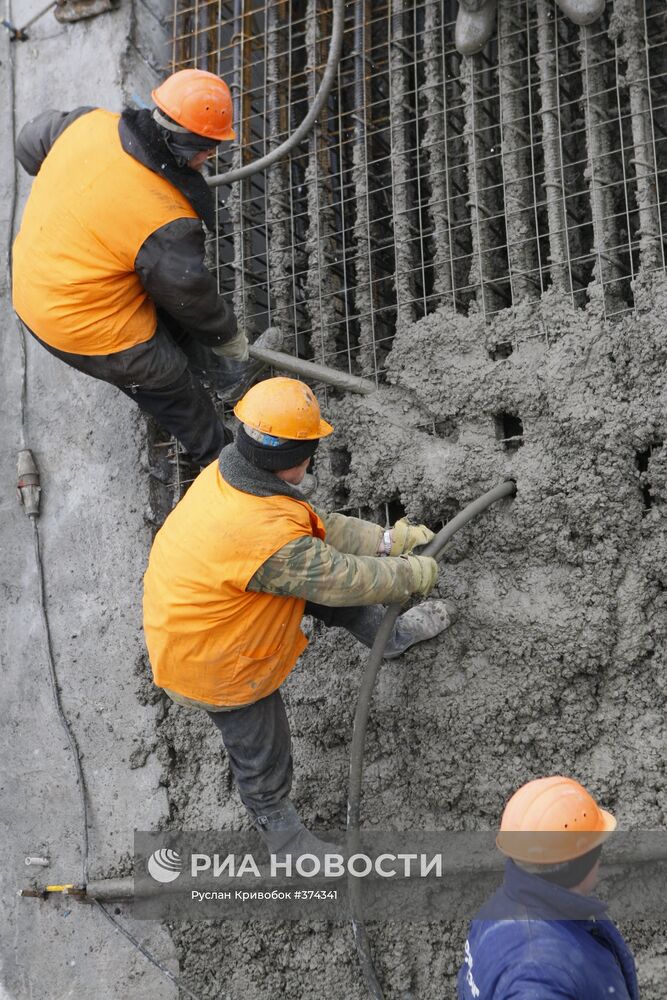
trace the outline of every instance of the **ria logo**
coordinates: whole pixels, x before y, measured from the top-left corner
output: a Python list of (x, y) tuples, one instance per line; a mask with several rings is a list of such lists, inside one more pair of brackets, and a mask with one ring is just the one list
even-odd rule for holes
[(183, 867), (183, 863), (179, 853), (173, 850), (163, 848), (154, 852), (148, 860), (147, 864), (148, 872), (155, 881), (165, 884), (174, 881), (180, 874)]

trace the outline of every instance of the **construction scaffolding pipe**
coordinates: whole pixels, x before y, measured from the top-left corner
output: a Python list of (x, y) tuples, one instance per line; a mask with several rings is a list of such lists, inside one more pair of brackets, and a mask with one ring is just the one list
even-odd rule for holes
[[(350, 778), (347, 815), (348, 848), (354, 853), (360, 850), (360, 808), (362, 788), (365, 739), (373, 692), (386, 645), (392, 633), (396, 620), (402, 609), (402, 604), (392, 604), (386, 610), (367, 661), (358, 697), (354, 721), (350, 758)], [(450, 539), (462, 528), (498, 500), (516, 495), (516, 483), (510, 480), (499, 484), (471, 503), (442, 528), (420, 554), (438, 559)], [(363, 914), (362, 889), (358, 879), (351, 877), (348, 881), (352, 926), (359, 959), (370, 997), (374, 1000), (385, 1000), (375, 970)]]
[[(321, 83), (308, 114), (294, 132), (281, 144), (259, 159), (240, 167), (207, 178), (207, 183), (213, 187), (231, 184), (268, 168), (292, 151), (309, 133), (329, 96), (337, 73), (341, 55), (344, 30), (345, 8), (345, 0), (333, 0), (333, 21), (330, 47), (327, 61)], [(241, 128), (242, 123), (237, 123), (237, 128)]]

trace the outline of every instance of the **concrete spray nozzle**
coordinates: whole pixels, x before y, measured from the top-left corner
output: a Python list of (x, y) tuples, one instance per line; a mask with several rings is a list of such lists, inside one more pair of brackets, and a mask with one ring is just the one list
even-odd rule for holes
[(39, 514), (39, 510), (41, 489), (38, 469), (31, 451), (25, 448), (18, 453), (18, 476), (17, 491), (19, 500), (23, 505), (28, 516), (36, 518)]

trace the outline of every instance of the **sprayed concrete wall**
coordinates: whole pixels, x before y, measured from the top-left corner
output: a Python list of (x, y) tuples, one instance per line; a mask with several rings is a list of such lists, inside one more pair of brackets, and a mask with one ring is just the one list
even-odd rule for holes
[[(367, 740), (363, 823), (382, 829), (493, 829), (512, 790), (530, 778), (556, 772), (578, 776), (617, 815), (623, 828), (665, 828), (664, 728), (667, 585), (665, 418), (667, 398), (666, 281), (663, 276), (636, 285), (638, 311), (613, 325), (605, 323), (594, 305), (579, 311), (558, 294), (503, 313), (492, 325), (442, 309), (399, 335), (388, 361), (388, 384), (371, 397), (340, 399), (329, 408), (337, 432), (317, 462), (319, 502), (326, 506), (355, 505), (371, 517), (387, 504), (436, 525), (503, 477), (515, 477), (519, 493), (461, 533), (447, 551), (436, 592), (457, 601), (462, 617), (451, 633), (382, 668)], [(225, 985), (232, 995), (358, 998), (365, 996), (347, 927), (301, 925), (201, 926), (173, 928), (185, 973), (212, 997)], [(285, 687), (294, 738), (296, 800), (307, 822), (326, 828), (344, 826), (351, 720), (365, 652), (352, 639), (317, 628), (313, 643)], [(241, 810), (207, 721), (171, 708), (158, 734), (169, 749), (169, 792), (175, 826), (237, 825)], [(388, 996), (452, 997), (465, 929), (462, 925), (371, 925), (376, 960)], [(666, 927), (637, 924), (623, 927), (637, 953), (643, 998), (661, 999), (667, 970)], [(511, 355), (494, 359), (496, 342), (517, 344)]]
[[(450, 634), (381, 669), (367, 741), (363, 822), (379, 828), (492, 829), (513, 789), (534, 776), (562, 772), (582, 779), (628, 828), (665, 828), (665, 575), (667, 288), (664, 273), (665, 178), (662, 166), (666, 29), (653, 0), (616, 0), (594, 26), (578, 29), (546, 0), (501, 3), (497, 33), (483, 54), (464, 60), (453, 50), (454, 3), (350, 4), (338, 86), (310, 140), (269, 173), (223, 196), (214, 246), (223, 288), (233, 258), (235, 308), (259, 326), (274, 321), (290, 334), (293, 352), (376, 378), (378, 392), (365, 398), (322, 393), (337, 433), (317, 455), (318, 503), (381, 521), (404, 513), (436, 526), (501, 479), (515, 477), (519, 492), (460, 534), (446, 552), (437, 592), (458, 602), (462, 617)], [(217, 67), (236, 84), (237, 164), (281, 140), (299, 118), (325, 58), (330, 23), (317, 4), (306, 0), (277, 15), (275, 5), (252, 4), (252, 25), (236, 4), (223, 4), (219, 34), (188, 2), (176, 18), (175, 66)], [(366, 995), (348, 928), (341, 925), (173, 926), (184, 973), (200, 993), (360, 1000)], [(294, 736), (295, 799), (307, 823), (325, 828), (344, 826), (352, 717), (365, 654), (346, 634), (313, 626), (313, 643), (284, 688)], [(158, 731), (174, 825), (235, 827), (246, 822), (207, 720), (168, 707)], [(389, 997), (452, 998), (466, 930), (464, 924), (371, 925), (379, 977)], [(636, 952), (644, 1000), (661, 1000), (667, 975), (667, 927), (636, 923), (623, 928)]]

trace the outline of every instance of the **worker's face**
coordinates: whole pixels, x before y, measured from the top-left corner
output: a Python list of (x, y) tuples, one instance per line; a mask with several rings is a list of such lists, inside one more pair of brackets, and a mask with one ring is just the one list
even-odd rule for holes
[(279, 470), (274, 473), (280, 479), (292, 485), (299, 485), (303, 480), (310, 462), (310, 457), (304, 461), (304, 462), (297, 466), (284, 470)]
[(217, 148), (213, 147), (211, 149), (205, 150), (198, 153), (188, 161), (188, 165), (192, 170), (200, 171), (207, 158), (215, 153), (216, 149)]

